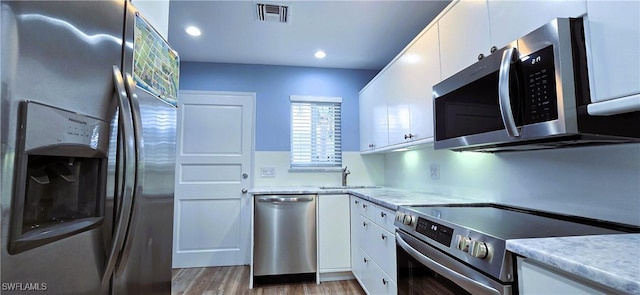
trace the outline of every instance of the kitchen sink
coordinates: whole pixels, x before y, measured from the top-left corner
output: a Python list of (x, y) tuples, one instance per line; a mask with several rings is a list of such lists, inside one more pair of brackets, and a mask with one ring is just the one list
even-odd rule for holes
[(318, 188), (323, 189), (356, 189), (373, 188), (379, 188), (376, 186), (364, 186), (352, 185), (349, 185), (345, 186), (321, 186)]

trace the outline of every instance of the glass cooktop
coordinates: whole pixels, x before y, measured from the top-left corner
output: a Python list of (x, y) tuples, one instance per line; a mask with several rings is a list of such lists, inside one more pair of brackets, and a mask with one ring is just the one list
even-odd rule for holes
[(405, 207), (417, 213), (417, 217), (427, 218), (435, 222), (445, 221), (474, 231), (479, 232), (501, 239), (535, 238), (548, 237), (605, 234), (615, 234), (628, 233), (630, 229), (608, 226), (614, 229), (604, 227), (595, 220), (578, 217), (559, 215), (544, 212), (530, 211), (490, 204), (480, 204), (482, 205)]

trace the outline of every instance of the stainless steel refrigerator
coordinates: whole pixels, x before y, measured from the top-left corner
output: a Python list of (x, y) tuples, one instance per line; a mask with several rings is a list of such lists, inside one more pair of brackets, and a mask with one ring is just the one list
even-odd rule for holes
[(176, 109), (179, 69), (179, 57), (127, 0), (111, 1), (2, 1), (0, 23), (1, 38), (0, 83), (1, 175), (0, 189), (1, 253), (0, 294), (170, 294), (171, 283)]

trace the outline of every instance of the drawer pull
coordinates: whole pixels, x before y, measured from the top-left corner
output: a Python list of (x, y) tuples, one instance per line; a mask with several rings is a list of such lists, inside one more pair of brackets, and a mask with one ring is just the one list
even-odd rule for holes
[(365, 208), (367, 208), (367, 204), (363, 203), (362, 207), (363, 205), (363, 208), (367, 209)]
[(363, 222), (363, 227), (366, 227), (368, 224), (365, 222)]
[(359, 202), (358, 200), (355, 200), (355, 203), (356, 205), (360, 203)]
[(381, 234), (381, 236), (382, 240), (386, 240), (387, 236), (385, 234)]
[(364, 263), (368, 263), (368, 259), (366, 257), (362, 259), (364, 260)]
[(383, 285), (387, 285), (388, 281), (387, 280), (383, 278), (382, 281)]
[(382, 218), (386, 217), (387, 214), (384, 212), (382, 210), (380, 214)]

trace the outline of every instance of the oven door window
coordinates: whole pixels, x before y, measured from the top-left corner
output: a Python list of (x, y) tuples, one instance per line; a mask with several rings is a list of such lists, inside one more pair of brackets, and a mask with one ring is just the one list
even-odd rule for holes
[(470, 295), (472, 295), (451, 281), (439, 275), (419, 262), (404, 251), (401, 247), (397, 247), (397, 263), (398, 271), (397, 275), (398, 281), (398, 295)]

